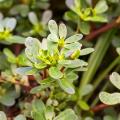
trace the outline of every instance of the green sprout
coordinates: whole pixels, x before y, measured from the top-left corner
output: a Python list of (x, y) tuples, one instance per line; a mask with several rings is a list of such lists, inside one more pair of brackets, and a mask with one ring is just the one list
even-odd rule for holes
[(23, 45), (24, 41), (23, 37), (19, 36), (13, 35), (13, 33), (12, 33), (17, 23), (16, 19), (14, 18), (3, 18), (2, 13), (1, 13), (0, 17), (1, 15), (0, 20), (0, 43), (6, 44), (19, 43), (21, 44), (22, 43)]
[(35, 35), (46, 36), (47, 29), (47, 25), (46, 27), (47, 22), (51, 19), (52, 15), (52, 12), (50, 10), (46, 10), (42, 15), (41, 22), (38, 20), (37, 16), (34, 12), (30, 12), (28, 15), (28, 17), (30, 22), (33, 26), (33, 28), (30, 32), (31, 35)]
[[(36, 73), (40, 73), (44, 71), (46, 71), (46, 75), (43, 76), (45, 76), (43, 82), (46, 82), (44, 83), (40, 83), (41, 85), (37, 87), (33, 88), (31, 92), (34, 93), (39, 89), (44, 88), (44, 89), (51, 86), (54, 82), (55, 84), (57, 83), (63, 90), (69, 94), (74, 94), (75, 92), (74, 86), (73, 83), (78, 77), (77, 72), (79, 71), (83, 71), (86, 67), (88, 65), (87, 62), (84, 61), (80, 59), (78, 59), (79, 57), (80, 56), (88, 54), (94, 51), (94, 49), (92, 48), (81, 49), (82, 44), (79, 43), (79, 41), (82, 37), (82, 35), (80, 34), (76, 34), (70, 37), (66, 37), (67, 35), (67, 30), (65, 24), (62, 23), (58, 26), (56, 22), (54, 20), (50, 20), (48, 24), (48, 27), (50, 31), (50, 33), (47, 38), (46, 40), (45, 37), (41, 43), (38, 39), (30, 37), (26, 38), (25, 45), (26, 46), (25, 53), (27, 57), (32, 63), (32, 65), (28, 67), (23, 67), (17, 68), (16, 72), (20, 74), (25, 74), (32, 75)], [(71, 79), (70, 77), (71, 75)]]
[(80, 0), (66, 0), (66, 5), (72, 10), (65, 13), (65, 19), (67, 20), (71, 20), (75, 19), (75, 23), (76, 21), (78, 25), (81, 32), (85, 34), (89, 34), (90, 30), (90, 27), (89, 22), (106, 22), (108, 21), (107, 17), (105, 13), (108, 9), (108, 6), (105, 0), (99, 0), (95, 7), (93, 8), (84, 1)]

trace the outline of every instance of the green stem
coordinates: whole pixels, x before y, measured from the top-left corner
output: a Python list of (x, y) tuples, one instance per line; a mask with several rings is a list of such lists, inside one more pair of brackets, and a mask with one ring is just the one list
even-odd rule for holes
[(112, 69), (118, 64), (120, 63), (120, 56), (118, 56), (108, 67), (108, 68), (101, 73), (97, 78), (96, 80), (95, 78), (95, 82), (93, 84), (94, 88), (92, 93), (87, 97), (87, 100), (91, 97), (93, 93), (101, 82), (104, 80), (105, 76), (107, 76)]
[(108, 49), (112, 39), (112, 35), (113, 36), (115, 32), (114, 30), (111, 30), (109, 31), (104, 34), (99, 38), (95, 48), (95, 51), (91, 56), (88, 63), (88, 70), (83, 74), (79, 89), (79, 99), (81, 99), (81, 95), (80, 91), (82, 90), (85, 85), (91, 82), (102, 61)]

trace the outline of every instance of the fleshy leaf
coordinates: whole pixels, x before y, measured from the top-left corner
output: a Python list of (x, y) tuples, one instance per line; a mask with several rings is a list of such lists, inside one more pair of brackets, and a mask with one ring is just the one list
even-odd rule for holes
[(6, 22), (5, 26), (8, 30), (12, 31), (15, 27), (17, 22), (15, 18), (8, 18), (7, 20), (6, 18)]
[(67, 29), (65, 24), (61, 23), (60, 22), (59, 29), (59, 33), (60, 39), (65, 39), (67, 35)]
[(0, 120), (7, 120), (7, 118), (4, 112), (0, 111)]
[(54, 108), (52, 106), (48, 106), (46, 107), (45, 116), (46, 120), (53, 120), (54, 115), (55, 117)]
[(41, 19), (42, 23), (47, 24), (48, 22), (52, 17), (52, 11), (48, 10), (47, 9), (44, 13), (43, 11), (42, 20)]
[(50, 84), (45, 84), (43, 85), (42, 85), (35, 87), (31, 89), (30, 93), (33, 94), (39, 93), (50, 86)]
[(48, 27), (52, 35), (53, 34), (58, 35), (58, 28), (57, 24), (54, 20), (50, 20), (48, 23)]
[(110, 80), (113, 85), (117, 88), (120, 89), (120, 76), (117, 72), (113, 72), (111, 76), (110, 74)]
[(5, 41), (9, 41), (7, 42), (14, 44), (12, 43), (24, 44), (25, 42), (25, 38), (20, 36), (15, 35), (11, 36), (10, 36), (8, 40)]
[(63, 79), (58, 79), (58, 82), (60, 86), (66, 93), (70, 94), (74, 94), (75, 92), (73, 85), (71, 82), (68, 82), (70, 81), (65, 78), (61, 78)]
[(72, 109), (67, 109), (65, 110), (58, 115), (58, 116), (53, 119), (54, 120), (78, 120), (78, 117), (77, 116)]
[(80, 92), (82, 97), (87, 95), (91, 92), (92, 92), (94, 87), (90, 84), (87, 84), (87, 86), (86, 84)]
[(76, 68), (86, 66), (88, 65), (88, 63), (82, 60), (76, 59), (77, 60), (73, 60), (72, 59), (71, 64), (66, 65), (68, 64), (64, 64), (65, 67), (72, 68)]
[(117, 52), (120, 56), (120, 47), (119, 47), (117, 48), (116, 49)]
[(58, 38), (56, 34), (49, 34), (47, 38), (48, 41), (54, 42), (58, 42)]
[(79, 28), (82, 33), (86, 35), (90, 33), (90, 26), (88, 22), (84, 21), (80, 21)]
[(74, 5), (74, 0), (66, 0), (66, 5), (70, 8), (72, 9)]
[(25, 116), (21, 114), (17, 116), (13, 119), (16, 120), (27, 120)]
[(35, 13), (34, 12), (30, 12), (28, 15), (30, 22), (34, 25), (38, 24), (38, 19)]
[(16, 58), (14, 54), (11, 52), (13, 51), (11, 51), (7, 48), (6, 47), (3, 51), (7, 58), (10, 63), (16, 63)]
[(26, 38), (25, 44), (26, 46), (25, 52), (27, 57), (33, 62), (37, 62), (37, 59), (36, 58), (39, 53), (39, 51), (41, 47), (41, 45), (38, 39), (30, 37)]
[(108, 10), (108, 6), (106, 0), (99, 0), (94, 9), (97, 14), (100, 14), (106, 12)]
[(36, 73), (37, 71), (37, 69), (30, 67), (20, 67), (16, 69), (16, 73), (20, 74), (21, 75), (32, 75)]
[(82, 55), (86, 55), (92, 53), (94, 50), (94, 48), (86, 48), (81, 50), (80, 49), (80, 53), (81, 57)]
[(78, 79), (78, 75), (76, 73), (72, 72), (71, 72), (67, 74), (66, 77), (67, 78), (69, 82), (73, 83), (73, 81)]
[(50, 68), (49, 69), (49, 74), (52, 78), (57, 79), (62, 78), (63, 77), (63, 73), (56, 67), (52, 67)]
[(32, 113), (32, 117), (33, 115), (34, 120), (46, 120), (45, 117), (45, 108), (46, 110), (44, 103), (40, 100), (34, 100), (32, 104), (32, 109), (33, 107)]
[(76, 34), (70, 37), (65, 40), (65, 43), (71, 43), (76, 42), (82, 39), (83, 35), (81, 34)]
[(99, 97), (102, 103), (103, 101), (103, 103), (108, 105), (112, 105), (119, 104), (120, 102), (120, 93), (112, 93), (112, 94), (105, 92), (101, 92), (99, 95)]
[(86, 111), (90, 109), (90, 108), (86, 102), (82, 100), (81, 99), (78, 103), (78, 104), (80, 107), (82, 109)]

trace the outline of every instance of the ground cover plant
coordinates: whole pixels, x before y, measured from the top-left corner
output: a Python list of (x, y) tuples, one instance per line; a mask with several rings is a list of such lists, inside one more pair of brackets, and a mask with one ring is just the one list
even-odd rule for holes
[(0, 0), (0, 120), (119, 120), (120, 118), (119, 106), (120, 102), (120, 59), (120, 37), (119, 33), (120, 19), (120, 0), (59, 0), (61, 1), (53, 0)]

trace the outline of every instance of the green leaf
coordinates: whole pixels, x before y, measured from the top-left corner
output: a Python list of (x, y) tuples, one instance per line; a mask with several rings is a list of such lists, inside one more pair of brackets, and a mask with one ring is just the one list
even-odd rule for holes
[(23, 17), (26, 17), (29, 11), (29, 7), (28, 6), (23, 4), (21, 4), (13, 6), (10, 10), (10, 14), (12, 15), (16, 15), (19, 14)]
[(88, 65), (88, 63), (82, 60), (76, 59), (77, 60), (73, 60), (72, 59), (71, 64), (65, 65), (63, 66), (70, 68), (76, 68), (86, 66)]
[(69, 7), (71, 10), (73, 8), (75, 4), (74, 5), (74, 0), (66, 0), (66, 4), (68, 8)]
[(27, 120), (25, 116), (21, 114), (19, 115), (18, 116), (13, 119), (15, 120)]
[(56, 34), (49, 34), (47, 38), (48, 41), (57, 42), (58, 42), (58, 38)]
[(63, 90), (69, 94), (74, 94), (75, 92), (73, 84), (70, 82), (68, 82), (70, 81), (65, 78), (61, 78), (63, 79), (59, 79), (57, 80), (60, 86)]
[(61, 23), (59, 26), (59, 32), (60, 40), (62, 37), (62, 39), (66, 38), (67, 34), (67, 29), (65, 24)]
[(72, 82), (78, 79), (78, 75), (76, 73), (72, 72), (71, 72), (67, 74), (66, 77), (67, 78), (69, 82), (74, 83)]
[(0, 103), (1, 103), (6, 106), (10, 106), (9, 107), (15, 104), (15, 99), (19, 97), (19, 93), (18, 93), (14, 90), (9, 89), (5, 92), (7, 93), (3, 95), (0, 97)]
[(110, 105), (114, 105), (120, 103), (120, 93), (112, 93), (112, 94), (105, 92), (101, 92), (99, 95), (99, 97), (102, 103), (103, 102), (105, 104)]
[(80, 49), (82, 45), (82, 44), (79, 43), (79, 42), (75, 42), (70, 44), (65, 44), (64, 48), (70, 50), (74, 50), (72, 51)]
[(66, 13), (65, 11), (64, 18), (64, 19), (68, 21), (68, 20), (73, 21), (74, 18), (74, 22), (76, 22), (77, 24), (78, 17), (75, 13), (71, 11), (67, 11)]
[(30, 12), (28, 15), (28, 17), (30, 21), (33, 25), (35, 25), (39, 23), (38, 20), (37, 16), (34, 12)]
[(75, 68), (74, 71), (87, 71), (89, 69), (86, 67), (78, 67), (80, 68)]
[(25, 42), (25, 38), (20, 36), (14, 35), (10, 37), (9, 37), (8, 41), (7, 39), (8, 42), (14, 44), (12, 43), (24, 44)]
[(79, 28), (82, 33), (86, 35), (90, 33), (90, 27), (89, 23), (85, 21), (84, 23), (84, 21), (80, 21), (79, 26)]
[(48, 106), (46, 107), (45, 116), (46, 120), (53, 120), (54, 115), (55, 117), (54, 108), (52, 106)]
[(14, 18), (6, 18), (5, 21), (5, 28), (11, 31), (13, 31), (13, 30), (15, 27), (17, 23), (16, 19)]
[(16, 73), (17, 73), (21, 75), (31, 75), (35, 74), (38, 70), (32, 67), (20, 67), (16, 69)]
[(94, 119), (90, 117), (86, 117), (85, 120), (94, 120)]
[(37, 62), (37, 56), (39, 55), (39, 51), (41, 48), (41, 44), (38, 39), (30, 37), (27, 37), (25, 43), (26, 47), (25, 52), (26, 56), (33, 62)]
[(40, 81), (40, 84), (44, 84), (42, 85), (47, 84), (54, 82), (55, 80), (49, 77), (47, 77), (47, 78)]
[(111, 76), (110, 74), (110, 80), (113, 85), (117, 88), (120, 89), (120, 76), (117, 72), (113, 72)]
[(76, 34), (70, 37), (65, 40), (65, 43), (73, 43), (78, 41), (82, 39), (83, 35), (81, 34)]
[(46, 109), (44, 103), (40, 100), (34, 100), (32, 104), (32, 115), (34, 120), (46, 120), (45, 117), (45, 111)]
[(54, 120), (78, 120), (78, 117), (77, 116), (72, 109), (67, 109), (65, 110), (58, 115), (58, 116), (53, 119)]
[(86, 102), (82, 100), (81, 99), (78, 103), (78, 104), (80, 107), (82, 109), (86, 111), (90, 109), (90, 108)]
[(45, 10), (43, 13), (41, 22), (44, 24), (47, 24), (48, 22), (52, 17), (52, 11), (50, 10)]
[(52, 35), (53, 34), (58, 35), (58, 28), (57, 24), (54, 20), (50, 20), (48, 23), (48, 27)]
[(94, 87), (90, 84), (87, 84), (87, 86), (86, 84), (80, 92), (82, 97), (87, 95), (91, 92), (92, 92)]
[(94, 50), (94, 48), (86, 48), (81, 50), (80, 49), (80, 53), (81, 57), (82, 55), (86, 55), (92, 53)]
[(30, 92), (32, 94), (40, 93), (40, 92), (49, 87), (50, 87), (50, 84), (46, 84), (42, 85), (32, 88)]
[(106, 0), (99, 0), (94, 9), (97, 14), (100, 14), (106, 12), (108, 10), (108, 6)]
[(117, 53), (120, 55), (120, 48), (118, 48), (120, 47), (116, 48)]
[(4, 56), (1, 52), (0, 54), (0, 70), (4, 70), (8, 68), (9, 68), (9, 64), (5, 56), (5, 54)]
[(62, 78), (63, 77), (63, 73), (56, 67), (52, 67), (50, 68), (49, 69), (49, 74), (52, 78), (57, 79)]
[(100, 22), (108, 22), (108, 20), (106, 16), (102, 15), (96, 15), (92, 17), (87, 17), (86, 20), (87, 21)]
[(6, 47), (3, 51), (7, 58), (10, 63), (16, 63), (16, 58), (14, 54), (11, 52), (13, 51), (11, 51), (7, 48)]
[(105, 115), (107, 116), (104, 116), (103, 120), (113, 120), (115, 119), (111, 116), (109, 115)]
[(7, 118), (4, 112), (2, 111), (0, 111), (0, 120), (7, 120)]
[(48, 66), (46, 65), (48, 64), (43, 63), (35, 63), (34, 66), (35, 68), (39, 69), (43, 69)]

